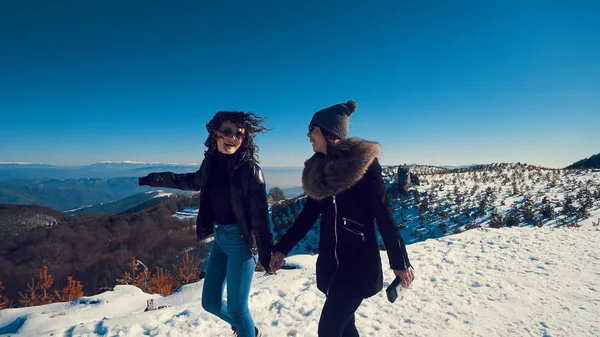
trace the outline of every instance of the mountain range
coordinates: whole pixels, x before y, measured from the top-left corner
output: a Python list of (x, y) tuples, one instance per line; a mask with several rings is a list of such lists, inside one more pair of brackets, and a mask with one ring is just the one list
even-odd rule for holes
[[(600, 218), (600, 172), (593, 170), (548, 169), (522, 164), (491, 164), (455, 170), (422, 166), (410, 168), (420, 177), (420, 185), (411, 187), (407, 196), (397, 194), (396, 167), (387, 167), (383, 173), (394, 217), (401, 231), (417, 273), (414, 284), (392, 306), (382, 292), (365, 301), (357, 316), (363, 331), (377, 336), (394, 336), (409, 332), (414, 335), (467, 335), (476, 329), (487, 335), (518, 335), (525, 331), (535, 331), (534, 335), (595, 335), (597, 310), (598, 291), (594, 276), (598, 269), (597, 246)], [(61, 217), (47, 209), (38, 209), (39, 215), (26, 215), (34, 206), (13, 206), (13, 211), (37, 222), (38, 231), (28, 235), (34, 240), (42, 232), (55, 232), (46, 242), (78, 247), (106, 242), (114, 259), (99, 260), (77, 276), (90, 276), (84, 285), (94, 293), (110, 290), (101, 294), (72, 301), (36, 307), (5, 309), (0, 315), (0, 334), (31, 336), (36, 335), (143, 335), (169, 336), (175, 330), (179, 335), (220, 336), (230, 332), (227, 325), (207, 314), (200, 306), (202, 281), (182, 287), (172, 296), (151, 295), (131, 286), (114, 286), (116, 277), (106, 271), (124, 266), (132, 259), (125, 248), (154, 242), (146, 234), (167, 219), (177, 218), (168, 214), (157, 222), (150, 222), (165, 212), (164, 208), (142, 218), (145, 212), (122, 216), (69, 216), (88, 220), (70, 228), (39, 216)], [(319, 311), (325, 298), (316, 288), (314, 265), (318, 251), (319, 227), (318, 221), (286, 259), (286, 267), (273, 276), (257, 274), (251, 296), (258, 323), (269, 335), (298, 336), (298, 317), (316, 329)], [(94, 247), (87, 255), (76, 249), (59, 249), (41, 242), (24, 247), (23, 252), (35, 252), (24, 262), (21, 254), (13, 254), (14, 272), (27, 262), (38, 268), (37, 254), (57, 253), (59, 261), (49, 266), (52, 273), (76, 268), (64, 262), (64, 252), (76, 251), (77, 260), (87, 258), (100, 251)], [(271, 218), (275, 240), (280, 239), (301, 212), (306, 197), (299, 197), (271, 207)], [(384, 265), (384, 286), (388, 285), (394, 276), (388, 268), (387, 254), (382, 250), (381, 255)], [(162, 257), (166, 250), (161, 246), (151, 249), (142, 246), (139, 250)], [(168, 236), (171, 227), (165, 227), (156, 233), (168, 243), (178, 236)], [(146, 299), (154, 299), (159, 311), (146, 311)], [(535, 320), (518, 320), (526, 310), (534, 310)], [(112, 286), (99, 288), (93, 281), (103, 276)], [(188, 205), (180, 218), (193, 220), (193, 212)], [(142, 259), (151, 268), (161, 265), (147, 257)], [(272, 324), (273, 307), (280, 311), (276, 324)], [(26, 278), (19, 289), (24, 289), (31, 278)], [(408, 318), (399, 320), (405, 312), (413, 312)], [(75, 232), (88, 240), (82, 244)], [(93, 226), (104, 220), (106, 226)], [(131, 240), (124, 240), (128, 232)], [(7, 252), (17, 249), (15, 244)]]
[(0, 182), (8, 180), (51, 179), (69, 179), (100, 178), (104, 179), (130, 177), (138, 177), (153, 172), (169, 171), (179, 173), (193, 172), (199, 169), (200, 164), (179, 164), (157, 163), (119, 162), (101, 162), (88, 165), (78, 166), (62, 166), (42, 164), (24, 163), (0, 163)]
[[(194, 172), (199, 168), (199, 164), (152, 163), (125, 161), (123, 162), (103, 162), (80, 166), (61, 166), (44, 164), (0, 162), (0, 204), (24, 204), (39, 205), (74, 214), (98, 212), (105, 213), (119, 213), (148, 202), (153, 206), (157, 201), (154, 195), (146, 193), (157, 190), (151, 188), (138, 186), (136, 178), (152, 172), (166, 172), (185, 173)], [(303, 193), (301, 181), (302, 167), (264, 167), (263, 171), (267, 182), (267, 188), (280, 187), (288, 199)], [(567, 168), (600, 168), (600, 153), (589, 158), (580, 160)], [(436, 167), (440, 170), (460, 170), (482, 165), (446, 165)], [(180, 193), (181, 191), (166, 189), (164, 193)], [(426, 167), (414, 163), (410, 167)]]
[[(126, 210), (126, 204), (133, 208), (132, 201), (137, 200), (139, 204), (149, 201), (152, 197), (143, 193), (155, 190), (146, 186), (140, 187), (137, 183), (137, 178), (155, 172), (191, 173), (197, 171), (200, 165), (194, 164), (142, 163), (133, 162), (104, 162), (89, 165), (66, 167), (42, 164), (20, 163), (0, 163), (0, 204), (25, 204), (46, 206), (61, 211), (72, 211), (76, 213), (101, 212), (120, 212)], [(263, 169), (267, 184), (267, 189), (277, 186), (281, 188), (288, 198), (302, 193), (300, 186), (301, 168), (267, 167)], [(165, 189), (166, 193), (181, 193), (181, 191)]]
[(163, 190), (154, 190), (146, 192), (138, 193), (116, 201), (109, 202), (81, 207), (76, 209), (65, 211), (66, 213), (73, 214), (100, 213), (118, 214), (127, 213), (132, 213), (140, 209), (144, 209), (159, 205), (161, 203), (165, 200), (171, 198), (175, 198), (179, 195), (189, 195), (194, 192), (187, 192), (178, 191), (178, 193), (166, 192)]

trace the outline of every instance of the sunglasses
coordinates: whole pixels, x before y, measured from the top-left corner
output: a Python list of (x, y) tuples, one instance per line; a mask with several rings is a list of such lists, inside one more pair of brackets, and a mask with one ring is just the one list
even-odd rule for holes
[(316, 127), (316, 125), (311, 125), (313, 124), (309, 125), (308, 133), (310, 134)]
[(234, 137), (238, 139), (243, 139), (244, 137), (244, 133), (238, 130), (235, 130), (235, 131), (229, 128), (224, 128), (218, 131), (222, 134), (222, 136), (227, 138)]

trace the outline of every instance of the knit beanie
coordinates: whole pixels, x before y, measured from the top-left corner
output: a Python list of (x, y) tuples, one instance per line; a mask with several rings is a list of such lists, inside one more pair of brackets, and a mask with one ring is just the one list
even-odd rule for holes
[(318, 111), (314, 114), (310, 124), (324, 129), (338, 138), (343, 139), (347, 138), (349, 130), (349, 117), (357, 110), (357, 105), (354, 100), (350, 100), (347, 102), (334, 105)]

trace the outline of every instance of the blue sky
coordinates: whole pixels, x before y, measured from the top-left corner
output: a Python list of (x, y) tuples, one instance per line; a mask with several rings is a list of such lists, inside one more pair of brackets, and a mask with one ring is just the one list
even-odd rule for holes
[(600, 1), (468, 1), (326, 1), (189, 1), (2, 1), (0, 9), (0, 161), (19, 161), (66, 165), (125, 160), (186, 163), (201, 162), (206, 122), (219, 110), (253, 111), (267, 117), (271, 132), (258, 137), (262, 166), (300, 166), (312, 153), (306, 136), (307, 124), (316, 110), (350, 99), (358, 101), (358, 111), (352, 116), (350, 135), (381, 142), (384, 164), (414, 163), (444, 165), (518, 161), (558, 168), (600, 152)]

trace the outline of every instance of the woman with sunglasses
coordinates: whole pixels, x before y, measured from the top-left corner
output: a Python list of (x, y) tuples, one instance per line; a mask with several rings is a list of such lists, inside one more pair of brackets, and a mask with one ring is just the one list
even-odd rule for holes
[[(268, 217), (268, 206), (263, 173), (257, 163), (258, 146), (254, 142), (255, 134), (268, 131), (264, 126), (265, 120), (252, 113), (234, 112), (219, 112), (205, 125), (209, 135), (204, 144), (208, 148), (200, 168), (196, 173), (176, 174), (168, 172), (154, 173), (139, 179), (139, 185), (200, 191), (200, 202), (196, 225), (197, 237), (199, 241), (207, 243), (213, 241), (213, 245), (206, 268), (202, 298), (202, 304), (204, 309), (230, 324), (236, 336), (247, 337), (261, 336), (260, 331), (255, 326), (248, 308), (248, 299), (252, 278), (257, 262), (256, 257), (269, 273), (272, 239)], [(222, 301), (225, 282), (227, 286), (227, 301)]]
[(319, 337), (354, 337), (359, 335), (355, 325), (355, 313), (363, 300), (378, 293), (383, 288), (383, 276), (378, 241), (375, 231), (375, 219), (387, 251), (391, 268), (400, 279), (403, 287), (408, 287), (412, 282), (414, 275), (403, 240), (393, 218), (385, 185), (382, 176), (382, 169), (377, 159), (381, 150), (378, 144), (355, 138), (348, 138), (349, 118), (356, 110), (356, 102), (350, 101), (317, 111), (310, 122), (308, 135), (315, 153), (305, 164), (302, 176), (303, 188), (308, 195), (306, 204), (294, 223), (275, 246), (271, 261), (271, 271), (280, 270), (284, 258), (307, 233), (321, 215), (319, 249), (316, 272), (318, 289), (327, 296), (319, 322), (318, 333)]

